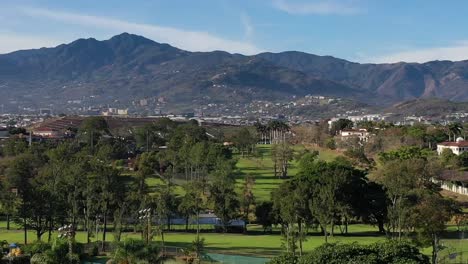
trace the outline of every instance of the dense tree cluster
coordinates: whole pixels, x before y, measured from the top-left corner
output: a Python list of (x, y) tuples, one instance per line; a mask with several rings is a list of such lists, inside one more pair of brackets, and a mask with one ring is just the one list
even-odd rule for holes
[(412, 245), (402, 242), (388, 241), (383, 243), (377, 243), (369, 245), (347, 244), (325, 244), (300, 257), (289, 254), (283, 255), (272, 259), (268, 264), (321, 264), (325, 263), (334, 264), (350, 263), (373, 264), (397, 264), (401, 263), (412, 264), (426, 264), (430, 263), (428, 258)]
[(279, 120), (274, 120), (269, 122), (265, 125), (258, 122), (255, 123), (255, 127), (259, 136), (259, 142), (263, 144), (273, 144), (286, 141), (287, 135), (287, 134), (290, 129), (290, 128), (286, 123)]
[(375, 198), (381, 198), (380, 205), (386, 208), (386, 200), (383, 188), (377, 188), (369, 184), (364, 172), (354, 168), (348, 161), (340, 159), (330, 162), (317, 161), (315, 153), (305, 153), (299, 162), (299, 173), (292, 179), (283, 183), (272, 195), (274, 217), (274, 221), (282, 226), (287, 251), (295, 253), (297, 246), (302, 254), (302, 243), (305, 239), (308, 228), (317, 224), (322, 231), (326, 242), (329, 236), (334, 236), (335, 226), (340, 226), (343, 233), (347, 233), (347, 225), (352, 218), (378, 219), (383, 222), (382, 216), (372, 210), (371, 202), (376, 202)]
[[(65, 223), (70, 223), (86, 232), (88, 242), (102, 227), (102, 241), (105, 241), (111, 222), (115, 238), (119, 241), (122, 230), (130, 228), (139, 229), (138, 211), (144, 208), (152, 208), (160, 220), (157, 234), (163, 235), (163, 222), (170, 228), (170, 218), (184, 215), (187, 219), (207, 208), (213, 208), (225, 224), (230, 220), (236, 217), (240, 206), (240, 200), (234, 189), (233, 171), (235, 163), (232, 159), (231, 151), (220, 143), (209, 139), (205, 130), (196, 123), (176, 123), (168, 119), (162, 119), (157, 122), (135, 130), (126, 137), (112, 135), (105, 119), (93, 117), (83, 121), (76, 138), (57, 143), (41, 142), (29, 146), (19, 139), (14, 139), (6, 144), (8, 158), (3, 159), (0, 167), (1, 207), (3, 213), (23, 227), (26, 244), (28, 230), (34, 230), (39, 241), (47, 233), (50, 241), (52, 232)], [(184, 179), (188, 182), (185, 188), (185, 196), (179, 197), (174, 194), (174, 179)], [(162, 180), (155, 190), (148, 188), (148, 181), (152, 179)], [(135, 159), (130, 168), (135, 172), (130, 174), (122, 170), (122, 166)]]
[[(37, 240), (50, 240), (54, 230), (67, 223), (86, 233), (87, 242), (91, 242), (94, 238), (105, 242), (110, 230), (119, 242), (123, 231), (140, 231), (146, 242), (131, 240), (119, 243), (113, 258), (120, 261), (148, 260), (160, 256), (148, 254), (154, 247), (149, 242), (157, 235), (165, 245), (164, 233), (171, 228), (171, 218), (183, 218), (188, 232), (191, 220), (195, 219), (197, 235), (192, 246), (197, 258), (203, 250), (204, 240), (200, 236), (199, 216), (202, 212), (211, 211), (219, 218), (221, 232), (229, 232), (231, 220), (242, 219), (247, 223), (254, 222), (263, 225), (264, 232), (273, 231), (272, 226), (278, 226), (283, 238), (283, 246), (287, 254), (272, 261), (272, 263), (325, 263), (341, 263), (346, 253), (353, 257), (349, 260), (362, 263), (428, 263), (416, 249), (401, 241), (411, 239), (419, 246), (432, 246), (432, 261), (436, 262), (440, 249), (440, 238), (452, 216), (459, 214), (459, 209), (454, 202), (442, 197), (434, 180), (445, 169), (465, 169), (468, 165), (468, 153), (458, 156), (446, 151), (438, 158), (432, 149), (436, 143), (460, 135), (463, 130), (457, 125), (443, 127), (422, 125), (397, 127), (384, 123), (362, 122), (354, 125), (372, 132), (374, 136), (366, 142), (359, 140), (340, 141), (335, 136), (340, 130), (352, 128), (353, 123), (342, 118), (329, 127), (326, 122), (292, 129), (283, 122), (277, 121), (239, 129), (225, 141), (214, 137), (195, 121), (180, 123), (165, 118), (138, 128), (130, 128), (126, 131), (111, 131), (105, 119), (94, 117), (85, 120), (76, 132), (76, 137), (57, 142), (50, 141), (27, 143), (24, 138), (15, 137), (5, 143), (0, 162), (0, 210), (7, 218), (7, 229), (12, 220), (23, 228), (26, 244), (28, 230), (35, 230)], [(281, 184), (272, 190), (269, 201), (257, 202), (254, 193), (256, 175), (241, 175), (236, 168), (236, 157), (262, 161), (263, 154), (257, 144), (271, 144), (271, 175), (281, 179)], [(390, 242), (368, 246), (326, 244), (336, 233), (347, 234), (349, 225), (354, 222), (368, 223), (377, 226), (378, 232), (392, 238)], [(324, 147), (344, 149), (343, 155), (328, 161), (318, 160), (320, 152), (296, 148), (295, 141)], [(325, 245), (308, 254), (304, 253), (303, 246), (313, 229), (323, 234)], [(56, 248), (50, 247), (38, 252), (37, 258), (47, 258)], [(298, 171), (290, 176), (291, 163)]]

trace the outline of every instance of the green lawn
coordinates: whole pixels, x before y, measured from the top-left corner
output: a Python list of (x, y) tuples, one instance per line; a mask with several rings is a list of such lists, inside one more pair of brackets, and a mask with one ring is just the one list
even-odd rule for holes
[[(271, 191), (275, 189), (284, 180), (274, 176), (273, 166), (273, 162), (271, 159), (271, 145), (257, 145), (257, 149), (261, 154), (261, 158), (245, 157), (239, 157), (238, 161), (237, 166), (239, 173), (236, 179), (236, 186), (239, 191), (242, 187), (244, 181), (244, 177), (248, 175), (253, 176), (255, 179), (254, 194), (257, 201), (265, 201), (270, 199), (270, 195)], [(291, 176), (295, 173), (294, 164), (292, 164), (290, 171)]]
[[(282, 238), (278, 233), (272, 234), (264, 234), (258, 231), (262, 228), (251, 224), (249, 234), (233, 234), (203, 233), (201, 236), (205, 238), (206, 248), (208, 252), (240, 255), (263, 256), (269, 257), (277, 255), (282, 252)], [(351, 243), (354, 242), (367, 244), (385, 240), (385, 236), (376, 234), (376, 228), (368, 225), (357, 224), (349, 226), (349, 235), (340, 235), (338, 229), (334, 238), (329, 238), (329, 242)], [(171, 246), (185, 248), (189, 246), (191, 242), (195, 237), (194, 233), (172, 232), (165, 234), (166, 245)], [(454, 238), (446, 239), (442, 239), (442, 244), (447, 247), (441, 254), (443, 256), (454, 252), (467, 251), (465, 253), (468, 257), (468, 240), (462, 240)], [(23, 241), (23, 232), (17, 229), (8, 231), (2, 228), (0, 231), (0, 240), (6, 240), (11, 243), (13, 242), (21, 244)], [(324, 240), (323, 236), (317, 232), (312, 232), (304, 243), (304, 250), (308, 251), (323, 244)], [(78, 232), (76, 238), (78, 242), (86, 242), (86, 234), (83, 232)], [(123, 237), (141, 238), (139, 233), (125, 233)], [(37, 239), (33, 231), (28, 232), (28, 241), (31, 242)], [(422, 252), (429, 255), (431, 252), (431, 248), (423, 248)], [(108, 241), (113, 241), (113, 234), (109, 232), (107, 238)], [(42, 239), (47, 241), (47, 234), (45, 234)], [(160, 236), (154, 239), (160, 242)], [(53, 233), (53, 238), (57, 235)]]
[[(280, 254), (282, 250), (281, 246), (282, 242), (282, 238), (279, 234), (267, 235), (259, 233), (255, 235), (231, 234), (220, 234), (211, 233), (202, 235), (206, 240), (207, 249), (212, 252), (243, 255), (268, 256), (274, 256)], [(358, 232), (360, 233), (353, 233), (348, 236), (344, 236), (338, 235), (329, 240), (332, 242), (353, 242), (364, 243), (366, 244), (385, 239), (384, 237)], [(167, 239), (171, 245), (184, 247), (194, 238), (194, 234), (174, 233), (167, 236)], [(306, 242), (304, 242), (304, 250), (310, 250), (323, 244), (324, 239), (320, 234), (316, 233), (310, 236), (309, 236)]]
[[(246, 175), (254, 176), (255, 180), (254, 193), (257, 202), (269, 200), (271, 191), (277, 188), (284, 180), (274, 176), (273, 166), (273, 162), (271, 159), (271, 145), (257, 145), (257, 149), (261, 153), (260, 158), (250, 157), (241, 157), (237, 154), (238, 161), (236, 166), (238, 170), (236, 178), (236, 188), (238, 192), (240, 192)], [(338, 152), (332, 150), (320, 148), (319, 149), (310, 147), (310, 149), (314, 149), (319, 151), (319, 159), (322, 160), (329, 161), (340, 155)], [(155, 191), (158, 185), (160, 185), (164, 182), (158, 177), (147, 178), (146, 180), (151, 192)], [(175, 186), (175, 193), (178, 195), (183, 195), (184, 193), (182, 185), (186, 180), (178, 179), (174, 179)], [(293, 160), (290, 165), (288, 173), (289, 176), (294, 176), (297, 172), (297, 164), (295, 160)], [(301, 145), (293, 146), (296, 151), (305, 148)], [(131, 176), (130, 172), (125, 176)]]
[[(147, 178), (145, 181), (149, 188), (150, 192), (156, 192), (157, 187), (160, 185), (164, 184), (164, 181), (161, 179), (157, 177), (150, 177), (152, 178)], [(174, 182), (175, 187), (174, 191), (176, 195), (182, 196), (185, 193), (182, 186), (177, 184), (177, 182)]]
[(319, 151), (319, 160), (327, 161), (327, 162), (331, 161), (337, 157), (342, 155), (341, 153), (335, 150), (327, 149), (329, 148), (313, 147), (312, 146), (307, 148), (311, 150), (315, 150)]
[[(206, 241), (206, 247), (209, 252), (237, 254), (240, 255), (270, 256), (281, 254), (281, 249), (282, 239), (280, 233), (270, 234), (263, 234), (260, 227), (252, 224), (249, 228), (249, 234), (235, 234), (203, 233), (202, 236)], [(346, 242), (371, 243), (385, 239), (383, 236), (375, 234), (376, 228), (366, 225), (351, 225), (349, 229), (349, 235), (345, 236), (338, 234), (333, 238), (329, 238), (331, 242)], [(173, 232), (165, 234), (166, 245), (178, 247), (188, 247), (195, 237), (194, 233)], [(11, 243), (22, 243), (24, 239), (22, 230), (17, 229), (8, 231), (2, 228), (0, 231), (0, 240), (6, 240)], [(304, 243), (304, 250), (310, 250), (324, 243), (324, 238), (317, 232), (313, 232)], [(78, 232), (76, 238), (78, 242), (86, 242), (86, 236), (85, 232)], [(140, 233), (125, 233), (123, 237), (141, 238)], [(31, 242), (36, 239), (35, 233), (31, 231), (28, 234), (28, 241)], [(108, 241), (113, 241), (113, 234), (109, 232), (107, 238)], [(47, 234), (44, 234), (42, 239), (47, 241)], [(57, 235), (53, 233), (53, 238)], [(156, 240), (160, 240), (159, 236)]]
[[(255, 225), (249, 225), (248, 230), (248, 234), (236, 234), (202, 233), (201, 236), (205, 238), (207, 252), (241, 255), (262, 256), (270, 257), (282, 253), (282, 239), (278, 229), (274, 229), (275, 234), (263, 234), (261, 226)], [(349, 235), (341, 235), (338, 228), (335, 231), (335, 237), (329, 238), (329, 242), (351, 243), (355, 242), (363, 244), (367, 244), (385, 240), (385, 236), (376, 233), (376, 227), (362, 224), (354, 224), (349, 226)], [(464, 251), (463, 259), (468, 260), (468, 239), (459, 239), (459, 234), (455, 232), (453, 227), (448, 227), (449, 232), (441, 242), (446, 247), (440, 255), (445, 256), (452, 253)], [(187, 248), (195, 237), (195, 233), (175, 232), (165, 233), (166, 246)], [(11, 243), (17, 243), (22, 244), (24, 239), (22, 230), (15, 226), (14, 229), (7, 231), (5, 228), (5, 221), (0, 222), (0, 240), (5, 240)], [(323, 244), (324, 240), (323, 235), (312, 229), (304, 244), (304, 250), (308, 251)], [(86, 242), (86, 236), (85, 232), (78, 232), (76, 238), (78, 242)], [(28, 231), (28, 242), (36, 241), (36, 234), (32, 231)], [(124, 233), (123, 237), (141, 238), (139, 233)], [(431, 252), (431, 248), (423, 248), (421, 251), (429, 256)], [(113, 236), (112, 232), (108, 232), (107, 241), (113, 241)], [(43, 240), (47, 240), (48, 234), (43, 234)], [(154, 239), (160, 242), (160, 236)], [(56, 232), (51, 237), (56, 237)], [(102, 232), (98, 236), (102, 238)], [(91, 241), (95, 241), (94, 237)]]
[[(261, 154), (261, 158), (247, 157), (238, 157), (237, 167), (239, 171), (239, 174), (236, 179), (236, 186), (238, 190), (241, 190), (245, 175), (250, 175), (255, 177), (254, 195), (255, 195), (257, 201), (263, 201), (270, 200), (270, 194), (272, 190), (276, 189), (279, 184), (285, 180), (274, 176), (273, 166), (273, 162), (271, 159), (271, 145), (257, 145), (257, 148)], [(332, 160), (339, 155), (338, 152), (332, 150), (311, 148), (319, 151), (319, 160), (329, 161)], [(297, 172), (297, 163), (294, 159), (290, 165), (288, 172), (288, 176), (294, 176)], [(301, 145), (296, 145), (293, 149), (298, 150), (305, 148)]]

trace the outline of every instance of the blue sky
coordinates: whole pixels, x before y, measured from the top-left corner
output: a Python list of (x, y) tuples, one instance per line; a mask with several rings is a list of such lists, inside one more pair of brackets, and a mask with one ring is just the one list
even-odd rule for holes
[(298, 50), (320, 55), (329, 55), (359, 62), (395, 62), (399, 61), (422, 62), (439, 59), (461, 60), (468, 59), (468, 15), (468, 1), (460, 0), (443, 1), (429, 0), (244, 0), (54, 0), (3, 0), (0, 4), (0, 53), (5, 53), (13, 50), (54, 46), (81, 38), (93, 37), (102, 40), (123, 32), (139, 34), (159, 42), (164, 42), (186, 50), (197, 51), (225, 50), (230, 52), (253, 54), (265, 51), (276, 52), (290, 50)]

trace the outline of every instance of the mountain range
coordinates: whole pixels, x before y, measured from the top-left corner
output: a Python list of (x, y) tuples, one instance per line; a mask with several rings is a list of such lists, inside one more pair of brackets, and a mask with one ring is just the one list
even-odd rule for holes
[(168, 103), (176, 104), (193, 105), (203, 102), (221, 103), (230, 102), (246, 103), (255, 100), (281, 100), (309, 94), (343, 97), (375, 105), (386, 105), (419, 98), (440, 98), (458, 101), (468, 101), (468, 61), (435, 61), (424, 63), (360, 64), (328, 56), (321, 56), (295, 51), (276, 53), (263, 53), (251, 56), (247, 56), (220, 51), (206, 52), (189, 52), (136, 35), (124, 33), (107, 40), (80, 39), (68, 44), (63, 44), (56, 47), (17, 51), (7, 54), (0, 55), (0, 90), (5, 96), (0, 97), (0, 103), (7, 105), (17, 101), (26, 102), (36, 106), (52, 104), (58, 106), (70, 100), (78, 100), (89, 97), (100, 103), (119, 102), (123, 104), (139, 99), (151, 97), (165, 97)]

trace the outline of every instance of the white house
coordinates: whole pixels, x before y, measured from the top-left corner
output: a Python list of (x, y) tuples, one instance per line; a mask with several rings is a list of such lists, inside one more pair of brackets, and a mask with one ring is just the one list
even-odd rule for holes
[(440, 156), (445, 149), (450, 149), (455, 155), (459, 155), (467, 151), (468, 151), (468, 141), (466, 141), (462, 138), (456, 138), (458, 139), (454, 142), (444, 142), (437, 144), (437, 152)]
[(360, 141), (367, 142), (369, 139), (371, 134), (365, 129), (349, 129), (345, 130), (341, 130), (340, 133), (341, 138), (345, 140), (349, 138), (359, 138)]

